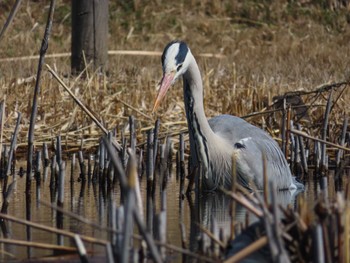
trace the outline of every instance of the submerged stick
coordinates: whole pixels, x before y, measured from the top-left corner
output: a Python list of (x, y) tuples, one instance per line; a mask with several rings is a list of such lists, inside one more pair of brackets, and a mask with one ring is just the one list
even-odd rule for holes
[(32, 109), (30, 120), (28, 135), (28, 143), (27, 166), (26, 192), (30, 191), (31, 174), (33, 163), (33, 155), (34, 131), (37, 112), (37, 102), (40, 91), (40, 82), (41, 78), (42, 66), (44, 62), (45, 55), (48, 48), (48, 43), (51, 30), (52, 26), (53, 17), (55, 4), (55, 0), (51, 0), (50, 5), (48, 19), (47, 17), (47, 22), (43, 39), (40, 50), (40, 55), (36, 79), (36, 84), (34, 90)]

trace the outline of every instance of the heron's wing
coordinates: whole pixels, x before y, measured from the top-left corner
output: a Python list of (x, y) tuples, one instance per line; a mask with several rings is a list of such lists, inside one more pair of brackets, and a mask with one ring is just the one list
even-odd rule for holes
[(237, 163), (238, 165), (238, 172), (244, 181), (246, 182), (252, 179), (258, 188), (261, 189), (263, 185), (263, 166), (262, 155), (265, 155), (267, 162), (267, 172), (270, 179), (276, 180), (276, 184), (279, 189), (288, 189), (292, 183), (291, 172), (282, 152), (277, 143), (264, 131), (252, 125), (240, 118), (228, 115), (221, 115), (214, 118), (209, 121), (211, 127), (215, 133), (217, 135), (229, 142), (235, 150), (239, 159)]
[(235, 144), (235, 150), (238, 157), (237, 163), (238, 173), (239, 173), (249, 177), (247, 178), (253, 180), (258, 189), (263, 189), (263, 173), (264, 169), (263, 160), (263, 154), (266, 159), (266, 169), (268, 180), (274, 180), (278, 189), (289, 189), (292, 184), (292, 178), (289, 166), (281, 150), (276, 142), (271, 137), (267, 136), (268, 137), (249, 137), (241, 140)]
[(267, 133), (255, 126), (238, 117), (230, 115), (219, 115), (209, 120), (209, 124), (215, 134), (229, 142), (232, 146), (240, 140), (249, 137), (256, 138), (271, 139)]

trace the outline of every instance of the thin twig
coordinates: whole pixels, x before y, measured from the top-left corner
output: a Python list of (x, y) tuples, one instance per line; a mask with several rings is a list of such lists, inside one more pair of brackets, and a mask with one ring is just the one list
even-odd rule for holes
[(345, 147), (338, 144), (337, 144), (320, 139), (313, 137), (305, 133), (294, 129), (290, 129), (290, 132), (301, 136), (309, 139), (323, 143), (345, 151), (350, 152), (350, 148)]

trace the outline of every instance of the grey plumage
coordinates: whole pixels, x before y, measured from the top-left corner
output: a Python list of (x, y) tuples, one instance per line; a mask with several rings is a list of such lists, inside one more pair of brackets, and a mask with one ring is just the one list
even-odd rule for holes
[(157, 98), (154, 106), (153, 111), (157, 108), (170, 86), (181, 76), (183, 77), (183, 86), (186, 115), (189, 128), (190, 144), (190, 149), (193, 162), (192, 167), (200, 164), (204, 186), (208, 190), (215, 190), (221, 186), (228, 188), (232, 185), (232, 157), (235, 156), (237, 165), (238, 182), (249, 189), (251, 181), (259, 189), (263, 189), (263, 168), (262, 153), (266, 155), (268, 179), (275, 180), (278, 189), (292, 189), (299, 185), (294, 184), (292, 176), (287, 162), (277, 143), (265, 132), (242, 119), (231, 115), (221, 115), (213, 118), (208, 121), (205, 115), (203, 103), (203, 91), (201, 75), (197, 64), (188, 46), (183, 41), (175, 41), (168, 44), (165, 49), (162, 56), (163, 76)]

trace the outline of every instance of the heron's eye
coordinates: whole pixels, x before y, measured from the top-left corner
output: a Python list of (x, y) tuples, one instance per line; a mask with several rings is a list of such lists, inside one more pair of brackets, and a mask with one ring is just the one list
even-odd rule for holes
[(183, 64), (181, 64), (177, 66), (177, 71), (178, 71), (182, 68)]

